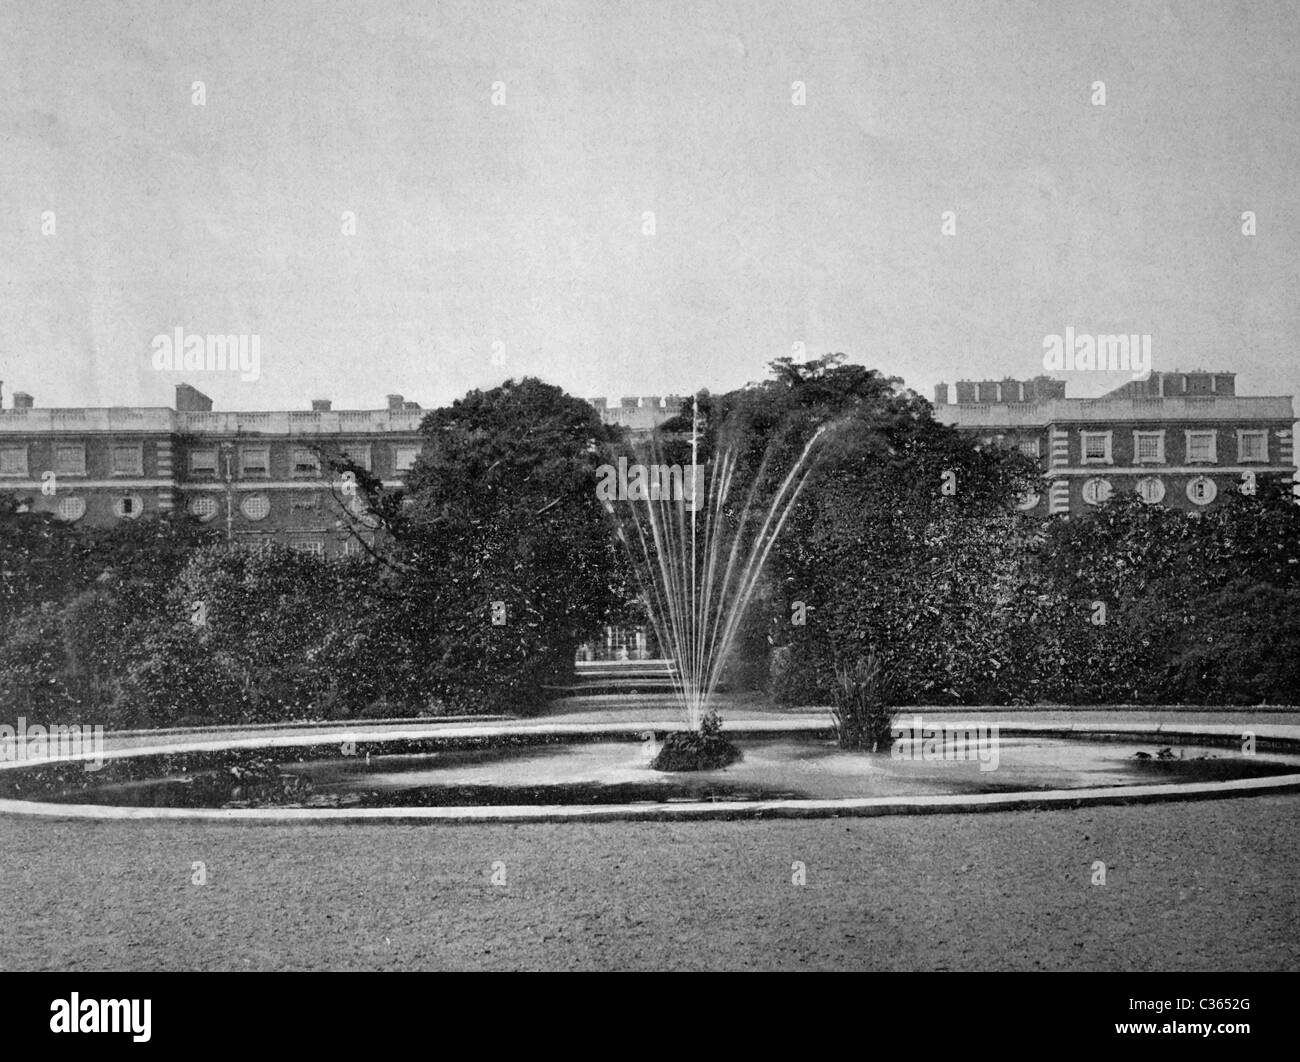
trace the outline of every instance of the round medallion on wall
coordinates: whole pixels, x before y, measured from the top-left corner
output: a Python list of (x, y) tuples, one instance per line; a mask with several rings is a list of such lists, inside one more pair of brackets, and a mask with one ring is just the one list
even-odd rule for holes
[(1158, 476), (1150, 476), (1139, 479), (1136, 485), (1136, 491), (1145, 503), (1160, 503), (1164, 498), (1167, 491), (1163, 482)]
[(60, 519), (69, 522), (74, 522), (84, 516), (86, 509), (86, 502), (84, 498), (72, 496), (66, 496), (58, 502), (57, 513)]
[(1187, 482), (1186, 493), (1189, 500), (1198, 505), (1207, 505), (1214, 501), (1217, 495), (1217, 487), (1213, 480), (1204, 476), (1199, 476)]
[(219, 508), (217, 501), (213, 498), (200, 496), (190, 501), (189, 506), (190, 513), (205, 523), (217, 515)]
[(1022, 511), (1027, 511), (1035, 508), (1038, 504), (1041, 498), (1040, 494), (1032, 490), (1023, 493), (1018, 502), (1018, 508)]
[(264, 519), (270, 512), (270, 502), (266, 495), (258, 494), (251, 494), (241, 502), (241, 510), (248, 519), (254, 521)]
[(1093, 478), (1088, 480), (1083, 484), (1082, 495), (1085, 502), (1092, 505), (1096, 505), (1104, 503), (1111, 497), (1112, 489), (1110, 482), (1103, 478)]

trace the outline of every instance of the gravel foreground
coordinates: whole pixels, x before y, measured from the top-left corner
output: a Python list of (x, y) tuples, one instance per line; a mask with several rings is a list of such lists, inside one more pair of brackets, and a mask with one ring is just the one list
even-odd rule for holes
[[(1300, 796), (1284, 796), (1055, 811), (816, 820), (457, 826), (315, 826), (52, 822), (0, 816), (0, 968), (7, 970), (829, 969), (834, 970), (1300, 970)], [(196, 861), (205, 864), (206, 884), (192, 884)], [(1106, 864), (1104, 885), (1093, 884), (1096, 860)], [(795, 862), (804, 864), (807, 884), (793, 884)]]

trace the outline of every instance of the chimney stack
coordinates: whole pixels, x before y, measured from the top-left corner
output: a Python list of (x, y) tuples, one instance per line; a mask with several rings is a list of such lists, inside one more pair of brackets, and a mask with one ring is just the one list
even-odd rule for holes
[(935, 386), (934, 393), (935, 396), (934, 401), (934, 406), (946, 406), (949, 402), (949, 388), (947, 383), (940, 383)]
[(212, 400), (207, 396), (187, 383), (180, 383), (175, 386), (175, 409), (179, 412), (209, 412), (212, 408)]
[(389, 412), (401, 412), (403, 408), (404, 397), (400, 394), (389, 394), (387, 397), (387, 408)]
[(32, 409), (34, 405), (34, 400), (33, 396), (25, 392), (15, 392), (13, 398), (13, 408), (25, 410)]
[(313, 411), (331, 411), (332, 403), (330, 399), (313, 399), (311, 402), (311, 407)]

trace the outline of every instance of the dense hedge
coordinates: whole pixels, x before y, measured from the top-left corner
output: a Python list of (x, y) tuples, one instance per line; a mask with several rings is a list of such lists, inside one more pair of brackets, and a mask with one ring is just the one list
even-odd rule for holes
[[(570, 674), (576, 646), (607, 623), (626, 617), (633, 591), (593, 485), (610, 436), (591, 408), (538, 381), (510, 382), (490, 392), (476, 392), (425, 420), (425, 450), (403, 497), (351, 468), (381, 539), (374, 556), (327, 560), (278, 548), (254, 554), (231, 549), (191, 520), (141, 521), (105, 531), (71, 529), (0, 495), (0, 703), (30, 722), (152, 726), (462, 712), (528, 712)], [(701, 401), (703, 456), (733, 447), (760, 500), (817, 425), (830, 424), (810, 479), (769, 562), (765, 584), (742, 630), (731, 677), (789, 703), (833, 703), (835, 676), (875, 651), (888, 676), (894, 704), (1172, 703), (1209, 704), (1300, 703), (1300, 509), (1286, 487), (1261, 481), (1254, 496), (1231, 493), (1204, 513), (1149, 506), (1128, 493), (1071, 520), (1026, 518), (1014, 504), (1035, 470), (1021, 455), (982, 447), (933, 419), (928, 403), (877, 374), (830, 358), (798, 367), (783, 361), (769, 383)], [(671, 423), (662, 445), (669, 461), (680, 461), (682, 441)], [(339, 519), (354, 519), (357, 507), (340, 498)]]
[(141, 521), (106, 532), (68, 528), (9, 499), (0, 503), (0, 537), (5, 567), (0, 589), (0, 696), (7, 708), (33, 722), (100, 723), (112, 727), (258, 722), (459, 712), (528, 712), (546, 701), (544, 686), (571, 678), (577, 644), (622, 614), (628, 594), (617, 550), (594, 488), (606, 431), (592, 407), (540, 381), (526, 380), (470, 395), (425, 418), (423, 452), (403, 491), (387, 491), (363, 469), (333, 460), (349, 491), (336, 497), (333, 516), (379, 542), (375, 550), (355, 557), (326, 559), (277, 547), (255, 552), (229, 548), (191, 521)]
[(1135, 497), (1119, 496), (1092, 514), (1043, 522), (1016, 516), (970, 521), (936, 521), (918, 530), (911, 549), (873, 556), (864, 548), (851, 557), (823, 546), (801, 559), (808, 569), (822, 565), (835, 576), (821, 580), (790, 578), (788, 593), (806, 592), (812, 599), (806, 627), (787, 627), (769, 685), (778, 700), (831, 703), (835, 662), (878, 648), (890, 663), (892, 696), (897, 704), (1169, 704), (1300, 704), (1300, 509), (1287, 490), (1263, 488), (1255, 497), (1232, 496), (1209, 512), (1195, 513), (1147, 506)]

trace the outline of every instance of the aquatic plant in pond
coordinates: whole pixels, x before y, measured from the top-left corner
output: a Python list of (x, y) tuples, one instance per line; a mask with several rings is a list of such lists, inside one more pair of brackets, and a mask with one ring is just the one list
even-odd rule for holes
[(674, 689), (690, 732), (700, 732), (746, 610), (758, 587), (763, 566), (811, 472), (811, 455), (825, 428), (817, 429), (765, 505), (758, 499), (772, 451), (765, 456), (738, 508), (732, 498), (738, 463), (737, 452), (729, 446), (706, 467), (699, 462), (699, 400), (692, 405), (691, 475), (681, 491), (627, 491), (605, 505), (617, 518), (617, 532), (631, 558), (647, 614), (662, 648), (676, 662), (672, 674)]
[(864, 749), (875, 752), (888, 748), (896, 711), (888, 705), (888, 677), (879, 653), (873, 648), (865, 657), (860, 657), (851, 665), (837, 665), (833, 695), (832, 714), (840, 747), (847, 749)]

